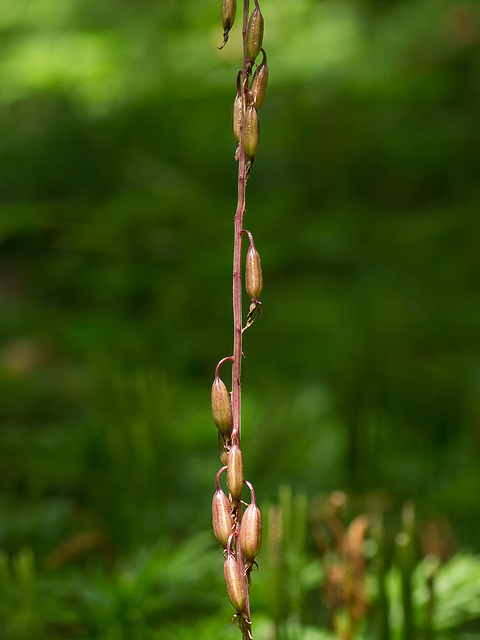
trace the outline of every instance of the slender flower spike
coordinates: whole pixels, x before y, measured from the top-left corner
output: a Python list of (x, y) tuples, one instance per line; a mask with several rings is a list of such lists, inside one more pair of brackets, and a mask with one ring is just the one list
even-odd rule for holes
[(224, 564), (224, 577), (226, 585), (228, 597), (231, 603), (238, 613), (244, 613), (246, 606), (246, 593), (239, 566), (236, 560), (230, 552)]
[(233, 424), (233, 417), (230, 396), (224, 383), (217, 375), (212, 386), (211, 397), (212, 412), (213, 420), (219, 431), (225, 435), (229, 436), (232, 430)]
[(224, 31), (224, 40), (223, 44), (219, 48), (219, 50), (223, 48), (227, 42), (229, 37), (229, 32), (233, 25), (235, 19), (237, 4), (236, 0), (222, 0), (221, 14), (222, 24)]
[(212, 518), (214, 534), (218, 542), (225, 548), (227, 547), (228, 539), (232, 531), (232, 520), (229, 500), (221, 488), (217, 488), (212, 501)]
[(253, 159), (258, 151), (260, 134), (258, 117), (256, 109), (254, 105), (250, 103), (245, 113), (244, 123), (242, 133), (242, 146), (248, 158)]
[(233, 501), (238, 501), (241, 499), (244, 478), (243, 477), (243, 462), (241, 448), (237, 445), (233, 445), (229, 451), (227, 461), (227, 485)]
[(246, 560), (253, 562), (261, 547), (262, 537), (262, 531), (261, 512), (254, 502), (246, 508), (242, 518), (239, 539), (239, 546)]
[(248, 24), (246, 36), (246, 54), (249, 60), (253, 63), (262, 47), (264, 31), (264, 19), (258, 6), (256, 6), (251, 15)]
[(253, 243), (253, 239), (251, 239), (249, 248), (246, 255), (245, 284), (247, 293), (252, 300), (259, 300), (263, 289), (263, 276), (260, 256)]
[(267, 64), (266, 54), (263, 48), (262, 50), (263, 56), (262, 62), (258, 65), (253, 78), (252, 85), (253, 100), (255, 108), (258, 110), (263, 103), (265, 98), (269, 72)]

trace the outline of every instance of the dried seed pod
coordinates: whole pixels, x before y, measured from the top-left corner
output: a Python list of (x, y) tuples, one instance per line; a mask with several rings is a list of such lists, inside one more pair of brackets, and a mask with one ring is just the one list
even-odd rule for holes
[(263, 288), (263, 276), (260, 256), (253, 243), (252, 239), (246, 257), (245, 280), (245, 284), (247, 293), (252, 300), (257, 300), (260, 298)]
[(228, 597), (231, 603), (238, 613), (244, 613), (246, 606), (246, 588), (240, 572), (240, 569), (234, 557), (229, 553), (224, 564), (224, 577), (226, 585)]
[(263, 40), (264, 30), (264, 19), (258, 6), (256, 6), (249, 18), (246, 37), (246, 52), (248, 59), (252, 62), (254, 61), (261, 49)]
[(212, 412), (213, 420), (220, 432), (228, 436), (232, 432), (233, 420), (232, 410), (230, 396), (224, 383), (217, 375), (212, 386), (211, 397)]
[(237, 445), (233, 445), (229, 451), (227, 461), (227, 485), (230, 492), (231, 496), (234, 501), (239, 501), (241, 497), (243, 485), (243, 462), (241, 448)]
[(236, 0), (222, 0), (221, 14), (222, 24), (224, 31), (224, 40), (222, 44), (219, 49), (223, 48), (227, 42), (229, 37), (229, 32), (234, 22), (236, 13), (236, 9), (237, 5)]
[(257, 110), (264, 102), (268, 80), (269, 71), (268, 69), (266, 55), (264, 49), (261, 49), (263, 56), (262, 62), (258, 65), (253, 78), (252, 85), (252, 89), (254, 105)]
[(241, 80), (242, 72), (240, 71), (237, 76), (237, 91), (232, 110), (232, 130), (234, 139), (238, 146), (240, 142), (240, 134), (242, 122), (242, 103)]
[(239, 546), (246, 560), (253, 562), (261, 547), (262, 537), (262, 529), (261, 514), (259, 509), (253, 501), (246, 509), (242, 517), (239, 538)]
[(221, 15), (222, 25), (226, 34), (232, 27), (235, 19), (237, 4), (236, 0), (222, 0)]
[(242, 134), (242, 146), (248, 158), (253, 159), (258, 151), (259, 143), (259, 134), (260, 136), (258, 116), (254, 105), (250, 104), (245, 112)]
[(232, 531), (232, 520), (229, 500), (221, 488), (217, 488), (212, 501), (212, 518), (214, 535), (219, 543), (225, 548), (227, 547), (228, 539)]

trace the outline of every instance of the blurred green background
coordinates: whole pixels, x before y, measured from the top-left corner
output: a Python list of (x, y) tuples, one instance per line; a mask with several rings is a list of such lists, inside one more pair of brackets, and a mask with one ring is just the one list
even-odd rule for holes
[[(210, 388), (216, 363), (232, 350), (231, 271), (237, 170), (229, 122), (241, 52), (239, 23), (221, 53), (220, 1), (19, 0), (0, 6), (0, 86), (0, 398), (0, 638), (146, 640), (238, 638), (222, 579), (222, 557), (210, 529), (210, 504), (218, 467), (217, 436), (210, 414)], [(329, 638), (320, 554), (312, 535), (312, 514), (331, 491), (341, 490), (349, 497), (346, 521), (363, 512), (381, 518), (383, 534), (372, 555), (371, 607), (357, 638), (480, 638), (479, 542), (480, 510), (480, 249), (480, 6), (471, 0), (262, 0), (270, 80), (261, 116), (261, 143), (248, 186), (245, 227), (253, 233), (264, 271), (263, 317), (245, 334), (243, 373), (243, 462), (265, 516), (277, 502), (304, 524), (305, 536), (284, 551), (291, 582), (269, 570), (267, 553), (252, 586), (252, 610), (257, 610), (258, 640)], [(395, 619), (395, 589), (391, 587), (388, 624), (374, 620), (382, 608), (376, 559), (385, 545), (385, 570), (395, 571), (395, 534), (410, 534), (417, 564), (432, 551), (420, 534), (422, 523), (440, 522), (447, 559), (466, 560), (456, 577), (475, 577), (456, 618), (424, 625), (418, 617), (410, 628), (408, 606)], [(415, 503), (415, 531), (410, 533), (401, 509), (407, 500)], [(267, 601), (271, 592), (283, 599), (283, 611)]]

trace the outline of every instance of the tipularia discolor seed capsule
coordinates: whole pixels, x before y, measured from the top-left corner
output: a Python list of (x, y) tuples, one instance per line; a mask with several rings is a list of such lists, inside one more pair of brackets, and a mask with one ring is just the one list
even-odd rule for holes
[(239, 546), (246, 560), (253, 562), (260, 549), (262, 540), (262, 529), (261, 514), (259, 508), (252, 502), (246, 509), (242, 517), (239, 539)]
[(237, 562), (233, 556), (229, 554), (224, 564), (224, 577), (226, 585), (228, 597), (231, 603), (238, 613), (244, 613), (246, 606), (246, 597), (245, 586)]
[(233, 25), (235, 19), (237, 4), (236, 0), (222, 0), (221, 14), (222, 24), (225, 34), (229, 31)]
[(229, 451), (227, 461), (227, 485), (233, 500), (238, 501), (241, 499), (243, 484), (243, 462), (241, 448), (234, 444)]
[(218, 542), (225, 548), (227, 547), (228, 539), (232, 531), (232, 520), (229, 500), (225, 494), (220, 488), (215, 493), (212, 502), (212, 518), (214, 534)]
[(259, 124), (257, 112), (254, 105), (252, 104), (246, 109), (242, 134), (242, 146), (248, 158), (253, 159), (258, 151), (260, 131), (259, 130)]
[(247, 293), (252, 300), (259, 300), (263, 289), (263, 278), (260, 255), (253, 244), (251, 244), (247, 252), (246, 260), (245, 279), (245, 284)]
[(234, 139), (238, 146), (240, 142), (240, 136), (242, 117), (242, 98), (240, 90), (238, 90), (233, 104), (232, 113), (232, 130)]
[(258, 7), (255, 7), (249, 19), (246, 36), (246, 50), (247, 58), (252, 62), (255, 60), (262, 47), (264, 31), (264, 19)]
[(252, 85), (253, 100), (255, 108), (258, 110), (264, 101), (268, 82), (268, 77), (269, 73), (267, 64), (265, 51), (262, 48), (263, 58), (262, 62), (258, 65), (253, 78)]
[(211, 396), (212, 412), (213, 420), (218, 429), (225, 435), (230, 435), (233, 424), (233, 417), (230, 396), (226, 387), (222, 380), (218, 377), (216, 377), (212, 386)]

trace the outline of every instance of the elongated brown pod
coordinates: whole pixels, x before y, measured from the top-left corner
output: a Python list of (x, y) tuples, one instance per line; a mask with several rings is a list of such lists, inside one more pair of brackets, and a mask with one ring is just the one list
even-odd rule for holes
[(231, 434), (233, 425), (233, 417), (230, 396), (228, 391), (223, 381), (217, 376), (216, 376), (213, 383), (211, 394), (212, 417), (215, 424), (221, 433), (228, 436)]
[(253, 159), (258, 151), (260, 134), (258, 115), (256, 110), (254, 104), (250, 104), (245, 112), (244, 123), (241, 140), (243, 148), (247, 157)]
[(241, 129), (243, 112), (242, 107), (242, 102), (241, 81), (242, 73), (240, 70), (237, 76), (237, 91), (233, 105), (232, 112), (232, 130), (234, 139), (238, 146), (240, 142), (240, 133)]
[(253, 78), (252, 85), (253, 102), (256, 109), (258, 110), (263, 103), (265, 98), (268, 81), (269, 72), (267, 64), (266, 54), (263, 48), (261, 49), (263, 56), (262, 62), (258, 65)]
[(239, 501), (241, 498), (244, 478), (243, 477), (243, 464), (242, 453), (240, 447), (236, 445), (233, 445), (228, 452), (227, 463), (227, 485), (233, 501)]
[(262, 537), (262, 529), (261, 512), (255, 503), (251, 503), (246, 509), (242, 517), (239, 539), (239, 546), (246, 560), (253, 562), (261, 547)]
[(247, 293), (252, 300), (259, 300), (263, 289), (263, 276), (260, 256), (252, 241), (247, 252), (246, 258), (245, 277), (245, 285)]
[(248, 59), (253, 63), (261, 49), (263, 41), (264, 29), (264, 19), (257, 5), (249, 18), (246, 36), (246, 52)]
[(224, 563), (224, 578), (227, 590), (228, 597), (231, 603), (238, 613), (243, 613), (246, 608), (246, 595), (244, 582), (241, 575), (239, 566), (235, 558), (229, 553)]
[(229, 500), (221, 488), (218, 488), (213, 497), (212, 504), (212, 518), (214, 534), (218, 542), (225, 548), (227, 547), (228, 539), (232, 531), (232, 520)]
[(236, 12), (237, 4), (236, 0), (222, 0), (221, 14), (222, 24), (224, 31), (224, 40), (222, 44), (219, 49), (223, 48), (227, 42), (229, 37), (229, 32), (234, 23)]
[(221, 14), (222, 24), (224, 31), (228, 32), (233, 25), (235, 19), (237, 4), (236, 0), (222, 0)]

